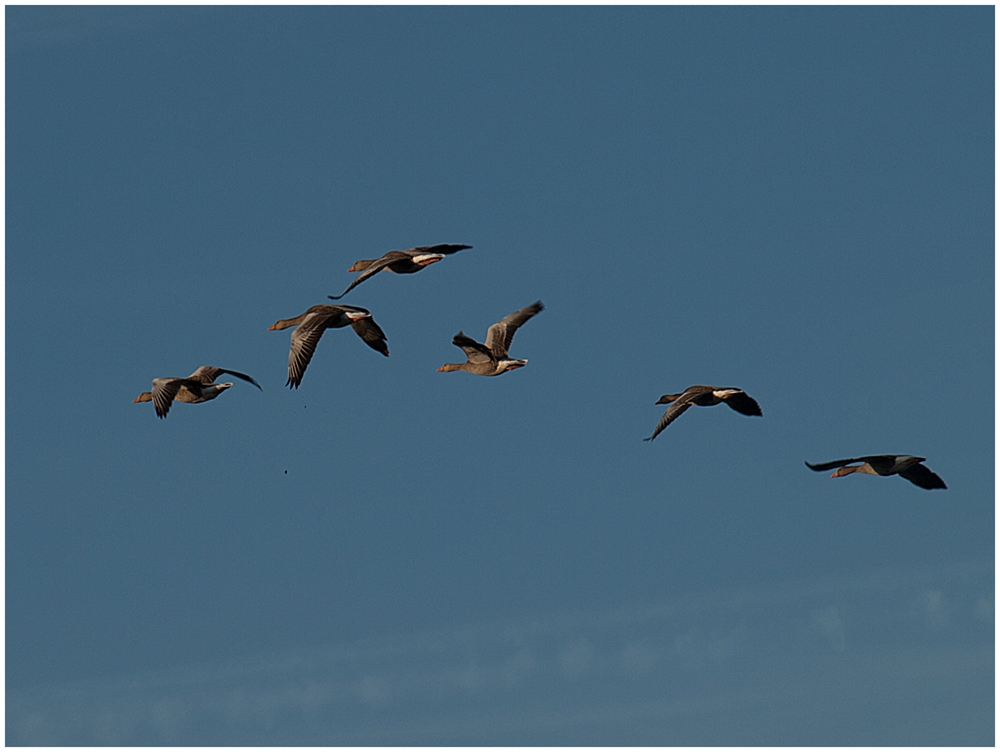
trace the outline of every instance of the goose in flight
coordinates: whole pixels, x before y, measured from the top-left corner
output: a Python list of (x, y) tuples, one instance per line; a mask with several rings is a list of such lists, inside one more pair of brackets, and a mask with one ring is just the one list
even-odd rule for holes
[(540, 301), (512, 313), (489, 327), (485, 345), (477, 342), (460, 331), (451, 342), (466, 352), (467, 362), (460, 364), (446, 363), (439, 368), (437, 372), (465, 371), (473, 374), (485, 376), (495, 376), (522, 367), (528, 363), (527, 359), (513, 359), (508, 356), (509, 347), (518, 328), (535, 315), (544, 309), (542, 302)]
[(762, 412), (757, 402), (741, 389), (699, 385), (689, 387), (679, 394), (665, 394), (654, 404), (669, 404), (669, 406), (656, 426), (652, 435), (643, 440), (651, 441), (671, 423), (692, 405), (705, 406), (712, 406), (724, 403), (741, 414), (752, 416), (761, 416)]
[[(842, 477), (855, 472), (882, 476), (899, 475), (914, 484), (924, 489), (947, 489), (946, 485), (940, 477), (922, 464), (925, 458), (908, 455), (872, 455), (817, 464), (805, 463), (813, 471), (822, 471), (837, 468), (831, 477)], [(851, 463), (862, 463), (859, 465), (851, 465)]]
[(439, 244), (439, 245), (416, 247), (406, 250), (393, 250), (375, 260), (358, 260), (350, 267), (349, 272), (361, 272), (342, 294), (335, 296), (327, 296), (331, 299), (338, 300), (345, 296), (349, 291), (367, 279), (384, 269), (399, 274), (408, 274), (417, 272), (429, 265), (439, 261), (447, 255), (473, 247), (469, 245), (453, 244)]
[(222, 374), (228, 374), (244, 380), (262, 389), (258, 383), (250, 376), (236, 371), (206, 365), (200, 367), (187, 378), (171, 377), (154, 378), (152, 382), (152, 391), (142, 393), (132, 402), (136, 403), (152, 401), (157, 415), (162, 419), (166, 417), (174, 401), (196, 404), (214, 399), (227, 389), (233, 386), (233, 382), (216, 384), (214, 380)]
[(350, 325), (366, 344), (386, 356), (389, 355), (385, 334), (372, 318), (370, 312), (363, 308), (344, 305), (319, 304), (311, 307), (297, 317), (291, 319), (279, 320), (267, 330), (281, 330), (291, 327), (297, 327), (292, 333), (288, 364), (288, 379), (285, 386), (298, 389), (305, 371), (325, 330), (345, 327)]

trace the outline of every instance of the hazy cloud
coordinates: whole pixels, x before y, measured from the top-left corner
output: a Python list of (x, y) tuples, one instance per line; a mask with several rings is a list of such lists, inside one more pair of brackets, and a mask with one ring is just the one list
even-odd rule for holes
[[(879, 736), (858, 726), (849, 735), (806, 739), (789, 730), (779, 737), (755, 719), (759, 713), (832, 713), (853, 703), (861, 689), (902, 680), (916, 708), (940, 694), (942, 685), (963, 702), (966, 716), (986, 695), (968, 695), (969, 687), (992, 686), (992, 599), (980, 595), (993, 573), (961, 567), (923, 572), (887, 573), (845, 581), (779, 584), (769, 588), (704, 594), (662, 603), (599, 612), (545, 615), (533, 620), (479, 625), (249, 658), (222, 665), (196, 666), (114, 679), (7, 692), (7, 741), (14, 745), (423, 744), (625, 743), (632, 744), (856, 743), (877, 738), (898, 743), (933, 737)], [(940, 639), (952, 629), (961, 629), (966, 646), (972, 634), (980, 640), (953, 655)], [(935, 628), (935, 643), (923, 644), (926, 629), (912, 620), (914, 603)], [(956, 743), (988, 740), (981, 734), (940, 736)], [(945, 591), (971, 605), (963, 611), (951, 609)], [(845, 611), (851, 613), (851, 642), (845, 640)], [(915, 729), (928, 726), (925, 718), (912, 720)]]
[(561, 649), (559, 655), (560, 663), (564, 672), (567, 676), (575, 678), (583, 675), (589, 671), (593, 658), (593, 650), (585, 639), (579, 638)]
[(653, 670), (654, 666), (660, 660), (660, 653), (644, 644), (639, 642), (629, 642), (622, 650), (622, 664), (625, 670), (629, 673), (646, 674)]
[(983, 596), (978, 599), (976, 604), (975, 611), (978, 617), (983, 620), (993, 620), (995, 607), (994, 602), (994, 595), (987, 596)]
[(947, 625), (949, 620), (947, 611), (948, 607), (944, 594), (939, 590), (929, 590), (921, 595), (921, 601), (924, 608), (928, 623), (933, 627), (938, 628), (942, 628)]
[(838, 609), (832, 605), (828, 607), (814, 611), (812, 617), (812, 622), (821, 633), (828, 638), (831, 646), (836, 652), (843, 652), (846, 646), (843, 623), (840, 617)]

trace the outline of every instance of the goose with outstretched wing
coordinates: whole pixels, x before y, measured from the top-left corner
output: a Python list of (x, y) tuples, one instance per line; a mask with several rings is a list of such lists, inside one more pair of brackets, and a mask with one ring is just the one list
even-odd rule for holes
[(154, 378), (152, 382), (152, 391), (142, 393), (132, 402), (137, 403), (152, 401), (157, 415), (162, 419), (166, 417), (174, 401), (196, 404), (214, 399), (227, 389), (233, 386), (233, 382), (214, 384), (216, 378), (223, 374), (228, 374), (246, 381), (262, 389), (258, 383), (251, 376), (235, 371), (206, 365), (200, 367), (187, 378), (171, 377)]
[(466, 353), (467, 361), (460, 364), (446, 363), (439, 368), (438, 372), (462, 371), (483, 376), (495, 376), (527, 365), (527, 359), (514, 359), (509, 356), (509, 349), (514, 335), (520, 326), (545, 308), (542, 302), (538, 301), (506, 316), (489, 327), (485, 344), (479, 343), (460, 331), (451, 341)]
[(841, 477), (854, 473), (858, 473), (883, 476), (899, 475), (919, 487), (929, 490), (948, 488), (938, 475), (922, 464), (926, 458), (909, 455), (874, 455), (815, 464), (805, 462), (810, 469), (818, 472), (837, 468), (831, 477)]
[(750, 416), (761, 416), (762, 412), (757, 402), (742, 390), (737, 388), (696, 385), (689, 387), (679, 394), (666, 394), (660, 397), (655, 404), (669, 404), (651, 436), (643, 440), (651, 441), (671, 423), (693, 405), (702, 406), (712, 406), (724, 403), (739, 413)]
[(278, 321), (267, 330), (281, 330), (291, 327), (297, 327), (292, 333), (288, 362), (288, 378), (285, 385), (291, 388), (298, 388), (319, 341), (325, 330), (350, 326), (369, 347), (388, 357), (389, 353), (385, 334), (374, 320), (367, 309), (352, 306), (321, 304), (311, 307), (295, 318)]
[(339, 300), (355, 287), (384, 269), (397, 274), (408, 274), (417, 272), (429, 265), (438, 262), (446, 256), (473, 247), (469, 245), (455, 244), (440, 244), (431, 246), (414, 247), (408, 250), (393, 250), (374, 260), (357, 260), (348, 271), (360, 273), (342, 294), (335, 296), (327, 296), (331, 299)]

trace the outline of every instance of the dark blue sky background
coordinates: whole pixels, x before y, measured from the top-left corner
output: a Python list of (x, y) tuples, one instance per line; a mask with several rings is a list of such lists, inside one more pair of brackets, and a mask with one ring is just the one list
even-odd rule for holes
[[(992, 7), (168, 8), (7, 7), (6, 12), (6, 640), (8, 744), (992, 744), (994, 740), (994, 12)], [(354, 260), (434, 242), (474, 245), (415, 276), (377, 275), (343, 300), (370, 309), (389, 338), (386, 360), (345, 329), (326, 333), (298, 391), (284, 389), (289, 334), (266, 329), (345, 289)], [(493, 380), (434, 370), (462, 356), (449, 340), (460, 329), (481, 340), (493, 321), (540, 298), (547, 308), (519, 331), (511, 351), (530, 365)], [(242, 382), (208, 405), (177, 405), (165, 421), (132, 400), (157, 376), (186, 376), (203, 363), (253, 374), (263, 393)], [(802, 464), (873, 453), (918, 453), (950, 488), (926, 492), (898, 478), (827, 478)], [(700, 383), (742, 387), (762, 404), (763, 418), (746, 418), (724, 408), (690, 410), (650, 445), (660, 395)]]

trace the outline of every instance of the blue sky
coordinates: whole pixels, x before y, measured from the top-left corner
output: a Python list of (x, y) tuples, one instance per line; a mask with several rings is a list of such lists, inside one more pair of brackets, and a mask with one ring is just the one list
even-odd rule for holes
[[(992, 744), (994, 740), (994, 462), (992, 389), (994, 378), (993, 8), (460, 8), (143, 8), (13, 7), (6, 9), (7, 371), (31, 370), (30, 388), (8, 377), (6, 521), (7, 742), (14, 744)], [(378, 274), (342, 301), (370, 309), (389, 339), (386, 360), (344, 329), (326, 333), (298, 391), (284, 389), (289, 336), (266, 328), (344, 290), (354, 260), (434, 242), (474, 245), (413, 276)], [(540, 298), (547, 308), (518, 331), (511, 351), (530, 365), (494, 379), (435, 372), (461, 354), (449, 341), (459, 329), (481, 340), (491, 322)], [(251, 373), (264, 392), (242, 382), (208, 405), (177, 405), (165, 421), (134, 399), (157, 376), (185, 376), (205, 364)], [(898, 478), (827, 478), (802, 464), (873, 453), (918, 453), (950, 488), (928, 493)], [(650, 444), (661, 394), (701, 383), (743, 387), (761, 403), (763, 418), (694, 407)]]

